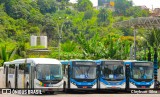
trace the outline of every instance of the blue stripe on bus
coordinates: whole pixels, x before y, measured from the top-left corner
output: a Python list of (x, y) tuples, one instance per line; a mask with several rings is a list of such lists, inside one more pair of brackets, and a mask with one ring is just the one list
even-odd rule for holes
[(152, 84), (153, 82), (154, 84), (154, 80), (153, 80), (149, 82), (138, 82), (132, 79), (130, 79), (130, 83), (131, 82), (138, 86), (141, 85), (147, 86)]

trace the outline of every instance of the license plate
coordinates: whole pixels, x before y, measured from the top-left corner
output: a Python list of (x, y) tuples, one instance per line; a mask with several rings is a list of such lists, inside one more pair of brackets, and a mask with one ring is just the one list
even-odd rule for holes
[(48, 91), (53, 91), (53, 90), (49, 88)]
[(82, 88), (87, 88), (87, 86), (83, 86)]
[(47, 85), (50, 87), (53, 87), (53, 85), (51, 84)]
[(146, 88), (146, 86), (141, 86), (141, 88)]

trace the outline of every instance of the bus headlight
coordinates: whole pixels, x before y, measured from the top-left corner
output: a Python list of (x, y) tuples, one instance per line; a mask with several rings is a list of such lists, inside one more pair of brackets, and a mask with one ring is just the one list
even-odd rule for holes
[(150, 87), (150, 88), (154, 88), (154, 83), (152, 83)]
[(72, 83), (70, 83), (72, 89), (73, 88), (79, 88), (77, 86)]
[(137, 88), (137, 86), (135, 84), (131, 83), (129, 83), (130, 88)]

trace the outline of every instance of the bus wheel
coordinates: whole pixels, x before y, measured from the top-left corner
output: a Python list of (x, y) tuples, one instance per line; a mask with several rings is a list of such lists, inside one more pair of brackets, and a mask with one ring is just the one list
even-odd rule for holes
[(50, 94), (54, 94), (56, 92), (53, 91), (51, 92), (50, 93)]
[(29, 84), (27, 82), (26, 87), (27, 91), (29, 88)]
[(66, 83), (64, 82), (63, 88), (63, 92), (67, 93), (68, 92), (66, 88)]
[(10, 90), (11, 86), (10, 81), (8, 84), (8, 87)]

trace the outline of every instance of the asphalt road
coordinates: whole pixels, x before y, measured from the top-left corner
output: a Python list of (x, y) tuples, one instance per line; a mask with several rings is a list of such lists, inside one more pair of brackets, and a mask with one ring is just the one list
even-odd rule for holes
[(2, 94), (4, 95), (0, 95), (2, 97), (160, 97), (160, 94), (62, 94), (48, 95), (6, 95)]
[(75, 92), (71, 91), (71, 92), (66, 94), (62, 92), (57, 92), (54, 94), (50, 94), (34, 95), (27, 95), (11, 94), (0, 94), (0, 97), (160, 97), (160, 94), (135, 94), (123, 92), (97, 92), (99, 93), (95, 92), (83, 92), (85, 91)]

